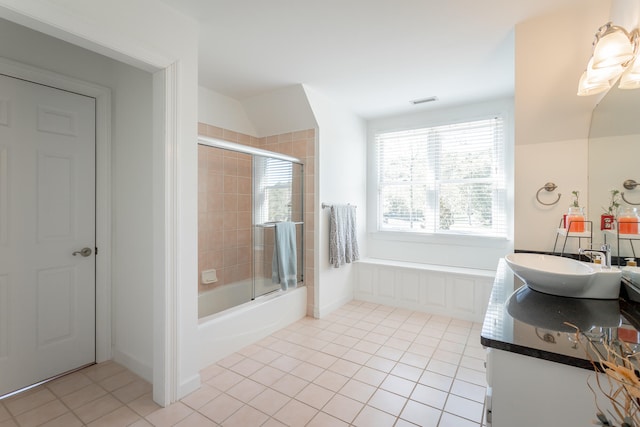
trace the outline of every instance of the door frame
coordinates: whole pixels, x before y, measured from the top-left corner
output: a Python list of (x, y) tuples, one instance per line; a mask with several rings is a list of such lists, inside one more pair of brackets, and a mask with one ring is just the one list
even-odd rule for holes
[(99, 250), (95, 260), (95, 279), (96, 283), (95, 306), (96, 328), (95, 332), (96, 352), (95, 356), (97, 363), (112, 359), (111, 333), (111, 195), (111, 92), (108, 88), (20, 63), (0, 56), (0, 74), (67, 91), (94, 98), (96, 102), (96, 149), (95, 153), (96, 175), (96, 194), (95, 204), (96, 208), (95, 229), (96, 246)]

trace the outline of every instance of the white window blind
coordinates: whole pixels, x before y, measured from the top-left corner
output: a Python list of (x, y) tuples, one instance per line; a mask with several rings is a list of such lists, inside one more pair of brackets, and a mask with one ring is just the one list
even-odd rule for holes
[(258, 186), (258, 192), (263, 198), (261, 206), (261, 222), (265, 222), (286, 221), (291, 220), (291, 206), (293, 171), (293, 166), (291, 162), (272, 158), (265, 158), (259, 157), (259, 163), (256, 168), (257, 175), (261, 173)]
[(380, 133), (376, 135), (378, 184), (378, 230), (477, 235), (507, 237), (506, 207), (505, 158), (504, 126), (502, 117), (494, 117), (489, 119), (425, 128)]

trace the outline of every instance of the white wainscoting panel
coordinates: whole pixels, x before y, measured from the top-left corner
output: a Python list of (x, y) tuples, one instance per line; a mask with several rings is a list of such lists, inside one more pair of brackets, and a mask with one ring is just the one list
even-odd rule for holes
[(459, 268), (371, 259), (357, 261), (356, 274), (355, 299), (365, 301), (452, 317), (477, 322), (483, 321), (495, 275), (495, 271)]

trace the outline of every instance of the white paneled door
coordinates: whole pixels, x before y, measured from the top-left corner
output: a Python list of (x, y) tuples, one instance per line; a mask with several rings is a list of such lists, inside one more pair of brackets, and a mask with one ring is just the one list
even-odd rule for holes
[(95, 99), (10, 77), (0, 75), (0, 396), (38, 382), (94, 362), (95, 358)]

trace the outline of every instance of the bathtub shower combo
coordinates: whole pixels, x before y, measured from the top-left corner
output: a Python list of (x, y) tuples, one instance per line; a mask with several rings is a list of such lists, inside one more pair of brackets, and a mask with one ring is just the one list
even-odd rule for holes
[(303, 211), (303, 165), (301, 160), (290, 156), (256, 148), (205, 137), (199, 137), (199, 164), (207, 182), (206, 192), (199, 192), (199, 198), (206, 197), (206, 208), (199, 209), (201, 217), (199, 225), (199, 261), (200, 279), (198, 303), (198, 316), (201, 323), (206, 319), (267, 296), (272, 297), (303, 285), (303, 238), (304, 234)]

